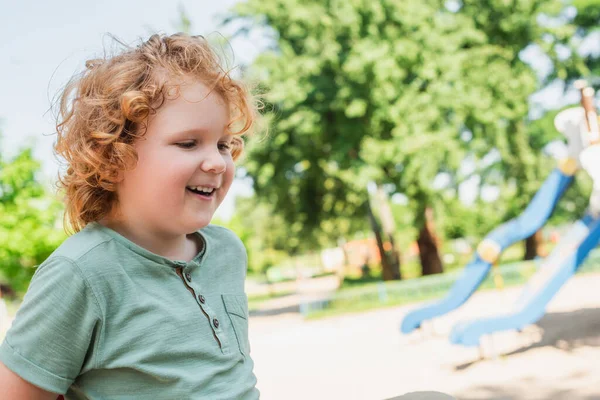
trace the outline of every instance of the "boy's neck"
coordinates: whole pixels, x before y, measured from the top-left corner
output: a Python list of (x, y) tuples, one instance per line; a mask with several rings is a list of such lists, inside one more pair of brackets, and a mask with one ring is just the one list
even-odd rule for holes
[(115, 231), (127, 239), (153, 253), (175, 261), (190, 261), (203, 249), (203, 243), (195, 233), (180, 235), (175, 235), (161, 234), (145, 227), (125, 223), (124, 221), (110, 220), (99, 220), (98, 223)]

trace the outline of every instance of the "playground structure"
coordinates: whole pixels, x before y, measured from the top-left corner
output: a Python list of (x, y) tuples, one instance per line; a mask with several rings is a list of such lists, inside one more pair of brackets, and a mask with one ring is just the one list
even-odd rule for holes
[(451, 343), (469, 346), (478, 346), (483, 335), (505, 330), (520, 330), (542, 318), (548, 303), (562, 286), (576, 271), (600, 240), (600, 139), (598, 118), (593, 101), (594, 90), (583, 81), (577, 81), (576, 86), (581, 92), (581, 107), (570, 108), (559, 113), (555, 119), (555, 126), (567, 139), (567, 156), (558, 162), (558, 166), (548, 177), (524, 212), (519, 217), (507, 222), (488, 234), (479, 246), (474, 257), (445, 298), (408, 313), (402, 321), (401, 331), (407, 334), (421, 327), (424, 322), (452, 311), (464, 304), (480, 285), (507, 247), (532, 235), (546, 223), (563, 194), (572, 182), (578, 169), (583, 168), (593, 179), (594, 187), (588, 213), (574, 225), (569, 233), (543, 262), (538, 271), (531, 279), (512, 312), (494, 317), (460, 323), (454, 326), (450, 335)]

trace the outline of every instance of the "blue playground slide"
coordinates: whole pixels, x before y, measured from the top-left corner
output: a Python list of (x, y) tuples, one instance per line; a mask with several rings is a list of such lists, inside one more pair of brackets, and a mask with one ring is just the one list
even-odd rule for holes
[(467, 346), (478, 346), (482, 335), (505, 330), (519, 330), (537, 321), (544, 315), (546, 306), (563, 285), (577, 270), (589, 254), (600, 242), (600, 219), (595, 219), (588, 215), (576, 223), (566, 237), (554, 250), (543, 263), (536, 274), (532, 277), (525, 290), (524, 296), (520, 298), (516, 309), (513, 313), (456, 324), (451, 333), (450, 338), (452, 343)]
[[(558, 201), (573, 181), (573, 176), (565, 174), (556, 168), (549, 176), (538, 191), (524, 212), (518, 217), (503, 224), (487, 235), (482, 244), (491, 244), (498, 255), (509, 246), (530, 236), (540, 229), (546, 222), (551, 215)], [(473, 293), (485, 278), (492, 266), (493, 262), (478, 251), (471, 262), (466, 266), (464, 271), (445, 298), (439, 301), (408, 313), (404, 318), (401, 325), (401, 331), (407, 334), (420, 327), (424, 321), (443, 315), (461, 306)]]

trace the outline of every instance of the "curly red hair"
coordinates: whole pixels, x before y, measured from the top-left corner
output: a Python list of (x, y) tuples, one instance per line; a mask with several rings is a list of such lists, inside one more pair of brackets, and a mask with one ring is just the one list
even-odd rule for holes
[(244, 85), (231, 77), (221, 66), (218, 58), (204, 37), (176, 34), (171, 36), (154, 35), (136, 48), (129, 48), (114, 57), (86, 61), (86, 70), (69, 82), (60, 97), (55, 152), (66, 160), (67, 168), (59, 177), (57, 186), (65, 192), (65, 226), (67, 230), (79, 231), (90, 222), (100, 220), (110, 212), (117, 200), (116, 187), (122, 172), (135, 166), (138, 157), (132, 143), (144, 134), (146, 121), (178, 87), (169, 78), (187, 78), (198, 79), (220, 94), (230, 107), (231, 119), (229, 128), (234, 137), (232, 152), (234, 160), (238, 159), (244, 150), (241, 135), (251, 130), (258, 115), (256, 104)]

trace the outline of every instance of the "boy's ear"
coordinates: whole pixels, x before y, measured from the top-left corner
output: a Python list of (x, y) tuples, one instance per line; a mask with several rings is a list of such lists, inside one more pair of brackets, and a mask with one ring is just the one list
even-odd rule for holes
[(121, 183), (124, 179), (124, 170), (119, 170), (113, 175), (114, 181), (114, 183), (117, 184)]

